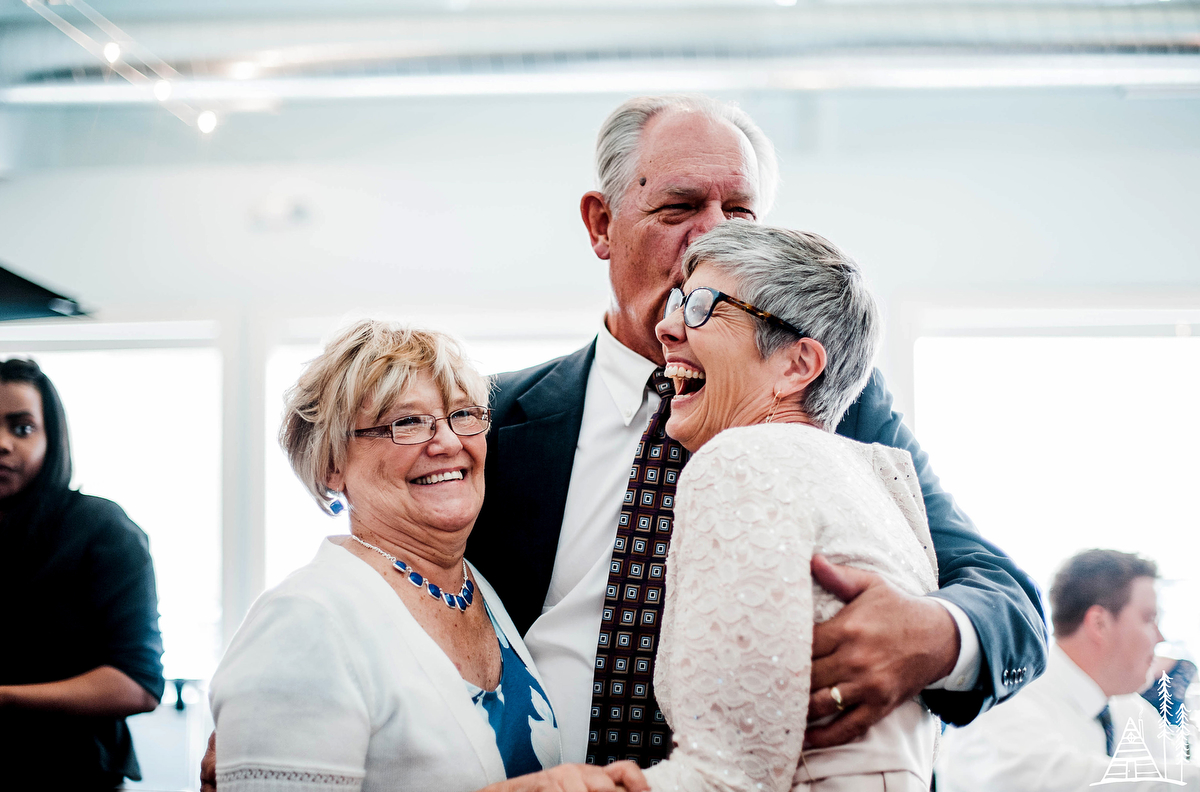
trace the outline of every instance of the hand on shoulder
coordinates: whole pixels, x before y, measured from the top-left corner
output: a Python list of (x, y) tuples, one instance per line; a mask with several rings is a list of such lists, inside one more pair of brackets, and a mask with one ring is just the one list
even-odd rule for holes
[[(815, 555), (812, 562), (813, 579), (848, 604), (831, 620), (814, 626), (812, 678), (809, 721), (839, 714), (830, 724), (808, 730), (805, 743), (813, 748), (844, 744), (858, 737), (902, 703), (918, 694), (927, 686), (950, 673), (959, 654), (959, 635), (954, 619), (945, 608), (927, 598), (912, 596), (894, 587), (878, 575), (858, 569), (830, 564), (823, 556)], [(836, 686), (841, 702), (831, 691)]]

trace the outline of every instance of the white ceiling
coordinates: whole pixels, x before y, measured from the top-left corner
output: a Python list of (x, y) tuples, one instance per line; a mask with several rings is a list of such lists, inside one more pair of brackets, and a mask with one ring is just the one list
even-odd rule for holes
[[(736, 89), (823, 90), (850, 87), (962, 87), (961, 77), (946, 84), (946, 73), (968, 74), (976, 63), (986, 71), (968, 79), (966, 85), (1200, 85), (1200, 2), (1107, 3), (893, 2), (804, 2), (785, 8), (770, 0), (551, 2), (547, 0), (350, 0), (330, 16), (328, 3), (257, 0), (253, 3), (96, 0), (96, 10), (112, 19), (137, 47), (124, 47), (119, 63), (155, 79), (138, 47), (152, 53), (211, 98), (324, 99), (339, 96), (452, 95), (460, 93), (526, 93), (587, 92), (590, 84), (609, 91), (629, 91), (628, 80), (651, 79), (649, 90), (727, 90)], [(45, 7), (91, 37), (91, 52), (59, 31), (19, 0), (0, 2), (0, 86), (54, 88), (50, 103), (154, 100), (147, 82), (135, 98), (103, 98), (114, 76), (99, 51), (111, 34), (93, 25), (68, 0)], [(508, 88), (443, 88), (425, 77), (499, 76)], [(995, 75), (1009, 67), (1046, 72), (1050, 78)], [(30, 103), (29, 93), (0, 92), (0, 103)], [(890, 82), (884, 75), (895, 68), (908, 73)], [(387, 78), (406, 87), (380, 87)], [(230, 88), (230, 83), (249, 83), (254, 87)], [(307, 80), (297, 86), (279, 80)]]

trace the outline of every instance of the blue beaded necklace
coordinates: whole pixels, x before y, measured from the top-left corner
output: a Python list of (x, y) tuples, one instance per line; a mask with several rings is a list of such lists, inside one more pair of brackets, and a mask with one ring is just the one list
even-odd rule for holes
[(475, 591), (475, 584), (469, 579), (465, 558), (462, 560), (464, 582), (458, 595), (442, 591), (439, 587), (426, 579), (404, 562), (378, 547), (366, 542), (352, 533), (351, 538), (357, 542), (387, 558), (397, 570), (403, 574), (415, 587), (425, 589), (431, 597), (443, 601), (447, 606), (463, 612), (472, 604)]

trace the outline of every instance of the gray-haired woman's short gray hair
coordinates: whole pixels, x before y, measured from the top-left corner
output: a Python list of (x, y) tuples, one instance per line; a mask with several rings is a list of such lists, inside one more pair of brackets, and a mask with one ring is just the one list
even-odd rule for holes
[[(828, 356), (825, 371), (805, 390), (802, 409), (816, 425), (833, 432), (843, 414), (858, 396), (870, 375), (881, 337), (879, 309), (858, 265), (831, 243), (819, 235), (754, 224), (744, 220), (731, 220), (706, 233), (689, 246), (682, 267), (687, 278), (702, 262), (737, 278), (737, 297), (792, 324), (823, 345)], [(758, 319), (756, 343), (763, 358), (799, 340), (792, 332)]]
[(598, 134), (595, 159), (596, 183), (614, 215), (618, 213), (621, 200), (634, 180), (643, 130), (651, 119), (665, 111), (697, 112), (715, 120), (723, 120), (732, 124), (748, 138), (757, 160), (759, 200), (758, 216), (765, 216), (773, 204), (779, 179), (777, 161), (773, 144), (746, 112), (734, 105), (697, 94), (634, 97), (622, 104), (606, 119)]
[(307, 366), (295, 385), (285, 394), (285, 414), (278, 439), (298, 477), (324, 511), (337, 494), (327, 487), (328, 476), (345, 465), (349, 434), (361, 409), (370, 407), (374, 426), (400, 398), (420, 372), (429, 372), (444, 401), (449, 404), (456, 387), (478, 406), (488, 406), (489, 382), (472, 367), (458, 342), (447, 334), (375, 320), (362, 320), (339, 332)]

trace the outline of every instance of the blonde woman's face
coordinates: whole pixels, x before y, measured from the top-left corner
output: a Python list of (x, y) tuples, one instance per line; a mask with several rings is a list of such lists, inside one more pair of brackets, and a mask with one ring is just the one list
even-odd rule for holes
[[(462, 438), (451, 431), (447, 421), (437, 421), (435, 437), (423, 444), (397, 446), (390, 438), (351, 437), (344, 469), (331, 476), (330, 487), (343, 493), (356, 523), (384, 526), (416, 538), (471, 530), (482, 504), (484, 493), (484, 466), (486, 455), (486, 433)], [(420, 372), (398, 401), (374, 422), (375, 409), (360, 410), (354, 428), (358, 429), (387, 424), (407, 415), (432, 415), (439, 418), (473, 404), (464, 392), (456, 388), (449, 404), (444, 402), (429, 372)]]

